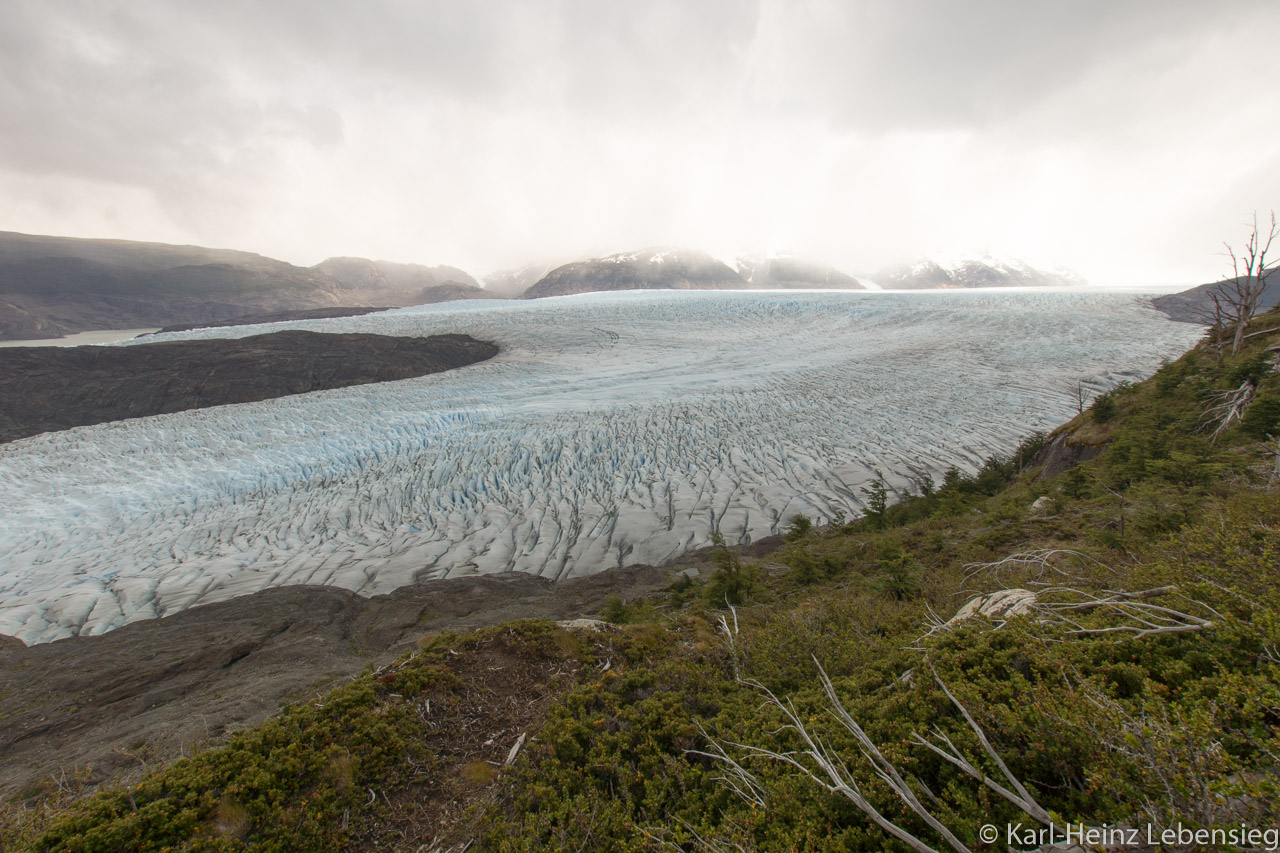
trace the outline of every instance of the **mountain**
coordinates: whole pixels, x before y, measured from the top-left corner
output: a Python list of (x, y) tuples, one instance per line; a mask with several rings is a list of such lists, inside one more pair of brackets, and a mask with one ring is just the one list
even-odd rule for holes
[(448, 266), (430, 266), (351, 257), (332, 257), (311, 268), (330, 277), (345, 289), (381, 300), (378, 304), (403, 306), (472, 298), (494, 298), (494, 294), (484, 290), (474, 278), (459, 268)]
[(566, 264), (553, 270), (525, 291), (524, 298), (537, 298), (589, 292), (652, 289), (736, 289), (750, 286), (739, 274), (723, 263), (702, 252), (686, 249), (650, 248), (644, 250)]
[(947, 260), (923, 258), (913, 263), (883, 269), (873, 277), (885, 288), (906, 289), (1047, 286), (1069, 286), (1083, 284), (1085, 280), (1069, 270), (1039, 270), (1017, 259), (997, 257), (985, 254)]
[(308, 268), (248, 252), (119, 240), (67, 238), (0, 232), (0, 340), (50, 338), (92, 329), (155, 327), (229, 320), (245, 316), (335, 307), (375, 306), (400, 307), (438, 299), (432, 288), (451, 285), (444, 298), (465, 298), (482, 295), (474, 280), (462, 270), (339, 257)]
[[(1154, 297), (1151, 301), (1153, 306), (1175, 321), (1208, 324), (1212, 324), (1214, 308), (1211, 297), (1217, 293), (1223, 293), (1234, 285), (1236, 279), (1226, 279), (1221, 281), (1208, 283), (1176, 293)], [(1272, 278), (1269, 282), (1259, 298), (1258, 311), (1262, 312), (1280, 304), (1280, 280)]]
[(515, 269), (496, 271), (483, 277), (483, 287), (493, 295), (507, 297), (517, 297), (523, 294), (526, 290), (545, 276), (555, 267), (551, 264), (535, 263)]
[(738, 274), (754, 288), (772, 289), (867, 289), (857, 279), (829, 265), (820, 262), (784, 255), (775, 257), (761, 256), (748, 256), (737, 259)]

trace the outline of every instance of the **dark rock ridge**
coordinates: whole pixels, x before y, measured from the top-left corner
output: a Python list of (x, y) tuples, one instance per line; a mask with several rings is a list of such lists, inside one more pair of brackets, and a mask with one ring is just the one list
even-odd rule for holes
[(912, 264), (886, 268), (875, 275), (874, 280), (885, 288), (902, 289), (933, 289), (987, 287), (1044, 286), (1066, 286), (1083, 284), (1083, 279), (1070, 271), (1048, 271), (1037, 269), (1021, 261), (984, 256), (945, 263), (925, 258)]
[[(248, 252), (119, 240), (65, 238), (0, 232), (0, 340), (51, 338), (93, 329), (155, 327), (229, 320), (244, 316), (328, 307), (380, 305), (398, 307), (422, 303), (438, 287), (446, 284), (474, 288), (473, 298), (483, 293), (470, 276), (455, 267), (431, 267), (352, 258), (332, 258), (313, 267), (301, 267)], [(458, 298), (456, 287), (451, 287), (444, 298)]]
[(299, 393), (414, 377), (472, 364), (496, 356), (498, 346), (462, 335), (439, 335), (422, 339), (363, 334), (330, 334), (305, 331), (285, 331), (243, 338), (135, 344), (126, 346), (18, 347), (0, 349), (0, 441), (10, 441), (48, 431), (224, 404), (259, 401)]
[(519, 572), (426, 582), (368, 599), (343, 589), (312, 586), (281, 587), (184, 611), (166, 618), (136, 622), (99, 636), (71, 638), (33, 646), (0, 644), (0, 797), (27, 794), (57, 771), (90, 767), (94, 783), (142, 769), (143, 763), (171, 760), (193, 743), (216, 741), (232, 730), (260, 723), (286, 701), (312, 696), (371, 663), (396, 655), (424, 634), (443, 629), (471, 629), (520, 618), (566, 619), (597, 612), (611, 593), (630, 599), (657, 591), (669, 583), (674, 570), (635, 565), (558, 583)]
[[(1201, 285), (1181, 292), (1154, 297), (1151, 301), (1153, 306), (1175, 321), (1210, 325), (1213, 321), (1213, 310), (1212, 296), (1216, 293), (1228, 292), (1237, 279), (1226, 279), (1221, 281)], [(1280, 303), (1280, 279), (1270, 279), (1260, 297), (1258, 307), (1259, 312), (1268, 310)]]
[(704, 253), (686, 249), (649, 248), (644, 250), (566, 264), (551, 271), (524, 293), (525, 298), (536, 298), (589, 292), (652, 289), (738, 289), (750, 286), (739, 274), (721, 262)]
[(860, 290), (865, 288), (857, 279), (827, 264), (788, 256), (771, 258), (761, 257), (745, 257), (737, 260), (738, 273), (754, 288), (801, 289), (811, 288)]

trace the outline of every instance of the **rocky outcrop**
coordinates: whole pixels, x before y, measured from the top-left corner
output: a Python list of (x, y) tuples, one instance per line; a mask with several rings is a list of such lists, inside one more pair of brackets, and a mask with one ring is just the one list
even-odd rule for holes
[(553, 270), (523, 293), (526, 299), (591, 292), (651, 289), (732, 289), (749, 287), (739, 274), (721, 262), (704, 253), (690, 250), (654, 248), (567, 264)]
[(361, 334), (330, 334), (302, 331), (284, 331), (243, 338), (150, 343), (126, 346), (20, 347), (0, 349), (0, 441), (10, 441), (48, 431), (224, 404), (259, 401), (288, 395), (368, 383), (404, 379), (468, 365), (497, 355), (498, 346), (461, 335), (406, 338)]
[(1031, 614), (1037, 602), (1037, 597), (1034, 592), (1019, 588), (1010, 588), (979, 596), (969, 601), (946, 623), (944, 627), (952, 627), (977, 616), (998, 620)]
[(1105, 444), (1097, 444), (1087, 443), (1074, 436), (1070, 431), (1064, 430), (1052, 436), (1031, 460), (1031, 466), (1043, 466), (1039, 476), (1044, 477), (1056, 475), (1078, 464), (1099, 456), (1105, 448)]

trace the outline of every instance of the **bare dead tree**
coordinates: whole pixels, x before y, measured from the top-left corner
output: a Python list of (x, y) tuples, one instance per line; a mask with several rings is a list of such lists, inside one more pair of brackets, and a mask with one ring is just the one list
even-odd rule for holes
[(1233, 329), (1232, 354), (1239, 353), (1245, 334), (1245, 329), (1257, 310), (1258, 302), (1276, 266), (1275, 262), (1268, 266), (1267, 257), (1274, 241), (1280, 232), (1274, 211), (1271, 211), (1270, 229), (1264, 233), (1259, 230), (1256, 211), (1252, 218), (1252, 231), (1243, 249), (1239, 253), (1229, 244), (1223, 243), (1232, 262), (1233, 278), (1219, 287), (1215, 298), (1216, 314)]

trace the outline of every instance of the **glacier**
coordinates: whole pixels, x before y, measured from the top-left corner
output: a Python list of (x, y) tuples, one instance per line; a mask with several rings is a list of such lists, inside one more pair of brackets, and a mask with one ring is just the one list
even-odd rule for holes
[(659, 563), (708, 543), (713, 531), (738, 544), (777, 532), (798, 512), (821, 522), (862, 511), (862, 488), (878, 469), (899, 494), (920, 471), (938, 477), (950, 465), (973, 471), (992, 452), (1006, 452), (1033, 429), (1047, 430), (1073, 415), (1077, 381), (1098, 393), (1122, 380), (1141, 378), (1197, 340), (1200, 328), (1168, 321), (1136, 293), (1005, 291), (948, 292), (626, 292), (519, 301), (453, 302), (348, 318), (202, 330), (156, 336), (152, 340), (237, 337), (288, 328), (401, 335), (461, 333), (500, 344), (501, 354), (487, 362), (432, 376), (78, 428), (0, 445), (0, 631), (33, 643), (108, 629), (283, 584), (333, 584), (371, 596), (417, 581), (513, 569), (559, 579), (635, 562)]

